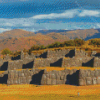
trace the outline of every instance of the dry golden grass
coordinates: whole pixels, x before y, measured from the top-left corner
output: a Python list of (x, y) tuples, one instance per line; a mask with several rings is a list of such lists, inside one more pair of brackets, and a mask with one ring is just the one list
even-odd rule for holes
[[(84, 86), (80, 86), (64, 85), (47, 85), (43, 86), (29, 85), (11, 85), (9, 86), (5, 85), (1, 85), (0, 83), (0, 100), (20, 100), (18, 99), (23, 100), (68, 100), (66, 99), (71, 100), (69, 99), (78, 100), (93, 100), (94, 97), (94, 100), (99, 100), (100, 98), (100, 85), (96, 85)], [(80, 97), (77, 96), (78, 91), (80, 93)]]
[[(75, 69), (79, 70), (80, 69), (85, 69), (83, 70), (92, 69), (90, 70), (100, 69), (100, 67), (93, 68), (91, 67), (79, 66), (81, 67), (76, 67), (72, 66), (74, 67), (66, 67), (66, 68), (67, 69), (71, 69), (69, 70)], [(48, 71), (54, 70), (61, 71), (59, 70), (64, 70), (65, 68), (65, 67), (55, 67), (51, 66), (53, 67), (40, 67), (37, 69), (46, 69)]]

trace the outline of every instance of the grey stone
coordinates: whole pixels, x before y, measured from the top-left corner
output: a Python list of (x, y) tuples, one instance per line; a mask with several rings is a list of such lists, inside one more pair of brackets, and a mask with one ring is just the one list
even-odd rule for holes
[(56, 85), (56, 79), (52, 79), (51, 82), (52, 85)]
[(97, 84), (97, 78), (95, 77), (93, 77), (93, 85)]
[(92, 78), (91, 77), (87, 77), (86, 80), (86, 84), (88, 85), (92, 85)]
[(79, 80), (79, 86), (85, 86), (86, 84), (86, 80), (80, 79)]
[(97, 79), (97, 84), (100, 84), (100, 76), (98, 76)]
[(47, 78), (47, 85), (51, 85), (51, 79)]

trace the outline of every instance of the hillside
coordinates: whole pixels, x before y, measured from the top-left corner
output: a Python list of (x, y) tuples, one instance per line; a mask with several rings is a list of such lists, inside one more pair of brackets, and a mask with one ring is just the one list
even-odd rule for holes
[(99, 34), (97, 33), (100, 33), (100, 29), (92, 29), (78, 30), (41, 30), (34, 33), (35, 32), (31, 32), (20, 29), (13, 29), (15, 30), (8, 31), (1, 33), (0, 34), (0, 41), (1, 39), (12, 38), (19, 38), (24, 37), (35, 36), (35, 34), (40, 33), (44, 35), (47, 35), (55, 39), (59, 37), (61, 39), (65, 37), (65, 38), (70, 39), (75, 39), (76, 37), (81, 38), (87, 40), (91, 38), (95, 38), (93, 37), (97, 38), (94, 36), (97, 35), (98, 37)]
[(42, 35), (41, 33), (38, 33), (33, 36), (26, 37), (16, 38), (11, 38), (0, 40), (0, 50), (4, 49), (5, 48), (9, 48), (11, 51), (16, 50), (23, 50), (25, 47), (25, 49), (29, 49), (31, 46), (36, 45), (45, 45), (45, 46), (49, 44), (53, 43), (57, 41), (62, 42), (69, 39), (66, 37), (67, 38), (63, 38), (65, 37), (59, 34), (54, 36), (51, 35), (53, 34), (48, 35), (50, 34), (46, 35)]
[[(85, 39), (91, 37), (91, 35), (93, 39), (95, 34), (100, 35), (97, 33), (100, 33), (100, 29), (86, 29), (84, 30), (43, 30), (36, 32), (36, 33), (40, 32), (38, 33), (46, 34), (59, 33), (62, 35), (66, 36), (71, 39), (75, 39), (77, 37), (78, 38)], [(89, 39), (87, 39), (87, 40), (88, 40)]]
[(33, 32), (31, 32), (20, 29), (15, 29), (13, 30), (4, 32), (0, 34), (0, 41), (1, 39), (12, 38), (18, 38), (23, 37), (34, 36), (36, 34)]
[[(47, 33), (43, 34), (45, 33), (38, 33), (30, 32), (23, 30), (19, 29), (15, 29), (13, 30), (1, 33), (0, 36), (0, 50), (5, 49), (3, 48), (8, 48), (12, 51), (19, 50), (28, 49), (32, 46), (35, 45), (43, 45), (45, 46), (52, 43), (57, 42), (55, 41), (63, 42), (67, 40), (76, 38), (76, 37), (84, 39), (95, 36), (97, 34), (99, 35), (100, 30), (99, 29), (97, 30), (93, 29), (81, 30), (74, 30), (72, 31), (60, 30), (52, 32), (45, 34)], [(49, 31), (44, 31), (46, 32), (50, 31), (48, 30)], [(85, 44), (84, 46), (86, 46)]]

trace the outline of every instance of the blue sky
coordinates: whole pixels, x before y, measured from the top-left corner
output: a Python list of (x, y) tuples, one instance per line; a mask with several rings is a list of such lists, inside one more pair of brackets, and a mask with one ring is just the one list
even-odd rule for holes
[(23, 29), (28, 31), (32, 31), (34, 32), (39, 30), (58, 29), (63, 29), (67, 30), (80, 29), (100, 28), (100, 0), (0, 0), (0, 32), (2, 32), (14, 29)]

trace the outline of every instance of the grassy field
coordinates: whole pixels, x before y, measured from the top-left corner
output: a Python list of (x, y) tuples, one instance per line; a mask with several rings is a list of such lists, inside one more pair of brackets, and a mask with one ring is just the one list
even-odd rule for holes
[[(100, 85), (96, 85), (84, 86), (80, 86), (64, 85), (47, 85), (43, 86), (29, 85), (11, 85), (9, 86), (0, 84), (0, 100), (71, 100), (69, 99), (76, 100), (100, 100)], [(80, 94), (80, 96), (77, 95), (78, 91)]]

